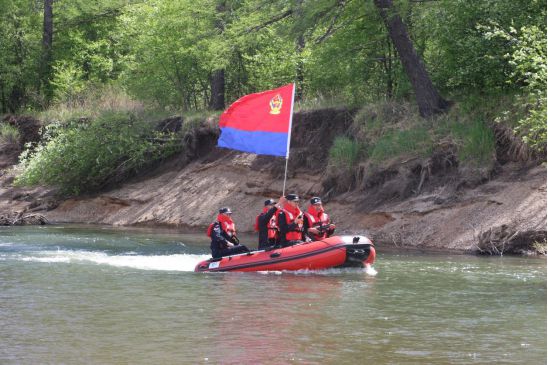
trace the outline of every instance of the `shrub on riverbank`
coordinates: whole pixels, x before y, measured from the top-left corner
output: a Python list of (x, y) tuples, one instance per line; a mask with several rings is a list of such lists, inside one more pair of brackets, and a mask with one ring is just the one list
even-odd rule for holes
[(12, 148), (17, 148), (19, 144), (20, 135), (19, 130), (15, 127), (6, 123), (2, 123), (0, 126), (0, 150), (4, 151), (4, 150)]
[(87, 119), (73, 119), (65, 123), (52, 123), (46, 127), (43, 140), (36, 148), (24, 151), (20, 159), (21, 172), (16, 181), (16, 185), (37, 185), (41, 184), (57, 186), (63, 194), (76, 194), (98, 190), (113, 182), (117, 182), (141, 169), (173, 154), (183, 147), (175, 133), (154, 131), (153, 125), (126, 113), (105, 113), (91, 120)]

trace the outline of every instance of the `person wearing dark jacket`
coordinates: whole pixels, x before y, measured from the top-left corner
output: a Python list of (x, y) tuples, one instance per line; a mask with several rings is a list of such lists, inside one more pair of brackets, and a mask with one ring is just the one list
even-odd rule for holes
[(213, 258), (219, 258), (226, 256), (248, 252), (250, 251), (245, 245), (241, 245), (236, 235), (236, 230), (235, 225), (231, 218), (232, 211), (227, 207), (220, 208), (216, 221), (209, 226), (207, 234), (211, 239), (211, 244), (210, 246)]
[(285, 202), (285, 198), (281, 197), (278, 204), (273, 199), (269, 199), (264, 202), (264, 207), (262, 213), (257, 216), (255, 224), (255, 229), (259, 234), (258, 250), (259, 250), (274, 246), (279, 242), (279, 230), (277, 222), (277, 212)]
[(295, 194), (289, 194), (285, 196), (286, 201), (282, 209), (278, 212), (277, 219), (280, 233), (280, 247), (286, 247), (291, 246), (295, 244), (303, 242), (303, 214), (299, 207), (299, 197)]

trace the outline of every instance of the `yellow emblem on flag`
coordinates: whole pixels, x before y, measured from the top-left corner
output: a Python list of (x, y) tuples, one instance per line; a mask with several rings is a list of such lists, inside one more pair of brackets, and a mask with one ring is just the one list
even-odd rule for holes
[(283, 102), (283, 100), (280, 94), (277, 94), (271, 99), (269, 104), (270, 106), (270, 114), (275, 114), (273, 115), (280, 114)]

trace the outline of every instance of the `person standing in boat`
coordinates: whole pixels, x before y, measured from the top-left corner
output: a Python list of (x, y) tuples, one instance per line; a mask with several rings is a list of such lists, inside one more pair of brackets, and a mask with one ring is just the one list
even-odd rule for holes
[(277, 217), (278, 227), (279, 225), (280, 243), (281, 247), (286, 247), (303, 242), (303, 214), (299, 207), (299, 196), (295, 194), (289, 194), (285, 196), (286, 201), (283, 205), (282, 209), (278, 212)]
[(303, 229), (305, 236), (309, 237), (313, 241), (317, 241), (331, 236), (335, 230), (335, 225), (331, 223), (329, 215), (324, 210), (322, 202), (320, 197), (312, 197), (308, 208), (304, 215), (304, 222)]
[(278, 204), (272, 199), (265, 200), (263, 211), (256, 217), (255, 226), (255, 231), (258, 231), (259, 235), (258, 248), (259, 250), (274, 246), (279, 243), (279, 230), (277, 222), (277, 212), (282, 207), (285, 202), (285, 198), (281, 197)]
[(232, 213), (231, 209), (227, 207), (219, 208), (219, 213), (216, 221), (211, 224), (208, 228), (207, 234), (211, 239), (211, 244), (210, 246), (213, 258), (218, 258), (231, 255), (249, 252), (249, 250), (245, 245), (241, 245), (236, 235), (236, 230), (235, 225), (231, 217)]

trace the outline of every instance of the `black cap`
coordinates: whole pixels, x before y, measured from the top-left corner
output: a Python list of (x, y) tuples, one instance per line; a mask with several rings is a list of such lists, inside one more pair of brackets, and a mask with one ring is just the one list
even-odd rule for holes
[(223, 207), (219, 209), (219, 213), (224, 214), (232, 214), (232, 212), (230, 208), (228, 207)]
[(314, 205), (317, 204), (321, 204), (322, 202), (320, 197), (312, 197), (310, 200), (310, 204)]
[(275, 205), (276, 203), (276, 201), (272, 199), (269, 199), (265, 201), (264, 204), (266, 206), (271, 205)]
[(300, 200), (298, 195), (294, 194), (289, 194), (284, 197), (289, 201), (298, 201)]

